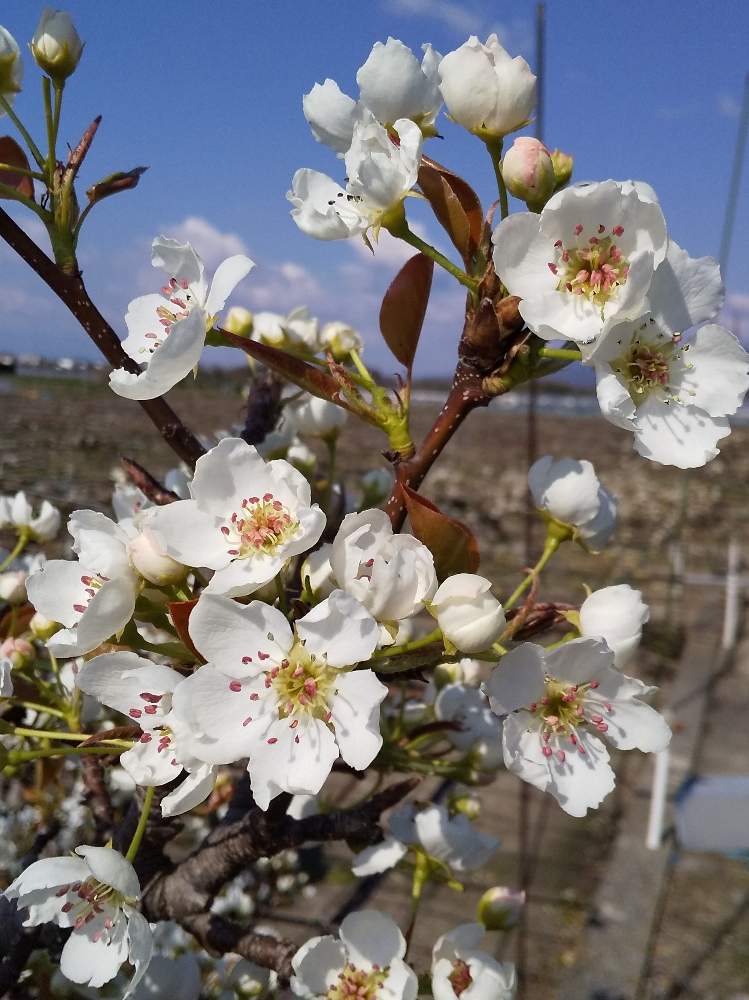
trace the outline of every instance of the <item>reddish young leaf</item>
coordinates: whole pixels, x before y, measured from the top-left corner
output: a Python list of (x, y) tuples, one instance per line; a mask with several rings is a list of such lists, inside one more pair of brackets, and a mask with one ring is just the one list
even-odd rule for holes
[(199, 653), (192, 642), (189, 632), (189, 618), (192, 611), (197, 603), (197, 599), (185, 601), (168, 602), (168, 609), (173, 623), (179, 637), (182, 642), (191, 652), (195, 653), (197, 659), (202, 661), (203, 657)]
[(313, 395), (329, 400), (345, 408), (355, 412), (340, 393), (340, 385), (331, 375), (297, 357), (277, 348), (216, 328), (217, 337), (210, 334), (207, 342), (212, 346), (231, 346), (240, 349), (259, 362)]
[(422, 166), (419, 171), (419, 184), (440, 223), (447, 232), (452, 242), (465, 260), (471, 256), (471, 236), (468, 218), (459, 200), (445, 178), (438, 172), (427, 166)]
[(479, 566), (480, 556), (477, 542), (473, 534), (465, 524), (446, 515), (428, 500), (409, 487), (401, 484), (401, 488), (410, 520), (413, 533), (433, 553), (437, 575), (440, 580), (457, 573), (474, 573)]
[(418, 344), (431, 289), (434, 265), (434, 261), (419, 252), (406, 262), (389, 286), (383, 298), (379, 319), (382, 335), (395, 357), (410, 371)]
[[(30, 169), (28, 160), (23, 150), (11, 136), (0, 137), (0, 163), (22, 168), (26, 170)], [(14, 188), (21, 194), (33, 200), (34, 194), (33, 180), (24, 174), (14, 171), (0, 170), (0, 183)]]
[(456, 246), (464, 256), (470, 255), (460, 247), (458, 240), (463, 238), (463, 224), (454, 206), (450, 195), (446, 195), (444, 185), (438, 182), (438, 178), (442, 180), (462, 208), (468, 225), (468, 250), (471, 254), (476, 248), (481, 240), (483, 225), (483, 211), (479, 198), (468, 183), (458, 175), (429, 157), (423, 156), (419, 174), (419, 184), (430, 203), (436, 216), (453, 240)]

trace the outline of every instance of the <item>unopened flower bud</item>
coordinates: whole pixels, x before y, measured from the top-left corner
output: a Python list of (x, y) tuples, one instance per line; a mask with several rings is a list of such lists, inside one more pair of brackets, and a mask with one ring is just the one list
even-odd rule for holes
[(449, 684), (459, 683), (462, 679), (462, 672), (459, 663), (444, 663), (436, 665), (432, 673), (432, 679), (436, 688), (440, 690)]
[(0, 574), (0, 600), (15, 606), (22, 604), (26, 599), (26, 579), (27, 575), (25, 571), (17, 570), (11, 570)]
[(62, 83), (75, 71), (82, 55), (83, 45), (70, 16), (67, 12), (44, 8), (31, 44), (32, 54), (38, 66), (58, 83)]
[(324, 438), (332, 435), (336, 435), (347, 419), (346, 410), (327, 400), (311, 396), (289, 410), (289, 420), (298, 434)]
[(518, 199), (525, 202), (531, 210), (540, 210), (554, 191), (555, 185), (555, 176), (553, 163), (548, 150), (541, 141), (533, 137), (523, 136), (515, 139), (512, 146), (505, 155), (502, 162), (502, 176), (509, 191)]
[(39, 612), (36, 612), (29, 623), (29, 627), (34, 637), (44, 642), (62, 628), (61, 624), (47, 618)]
[(224, 329), (233, 334), (240, 336), (249, 336), (253, 330), (253, 313), (249, 310), (240, 306), (233, 306), (228, 311), (222, 324)]
[(14, 667), (20, 668), (33, 661), (35, 654), (34, 647), (28, 640), (18, 637), (7, 637), (0, 645), (0, 658), (5, 658), (10, 660)]
[(454, 814), (462, 814), (471, 820), (477, 819), (480, 813), (480, 799), (466, 788), (457, 787), (448, 800), (448, 808)]
[[(20, 56), (20, 51), (17, 43), (11, 34), (0, 25), (0, 95), (10, 102), (16, 93), (20, 92), (23, 73), (23, 66)], [(0, 109), (0, 115), (5, 113)]]
[(352, 350), (361, 350), (363, 343), (361, 337), (357, 331), (346, 323), (339, 321), (334, 321), (325, 324), (320, 333), (320, 342), (322, 349), (332, 354), (335, 360), (344, 360)]
[(515, 892), (505, 887), (494, 887), (487, 890), (478, 902), (477, 913), (478, 920), (489, 930), (509, 930), (517, 924), (522, 910), (525, 904), (525, 893), (521, 891)]
[(321, 600), (329, 596), (336, 586), (336, 582), (334, 578), (330, 560), (333, 546), (329, 543), (325, 543), (317, 550), (309, 554), (302, 564), (301, 573), (302, 584), (311, 591), (315, 598)]
[(502, 606), (491, 593), (491, 583), (484, 578), (474, 574), (461, 573), (447, 578), (437, 590), (431, 602), (431, 612), (436, 618), (445, 638), (461, 651), (470, 653), (488, 649), (499, 638), (506, 624)]
[(570, 154), (567, 154), (556, 148), (550, 155), (552, 161), (555, 179), (555, 190), (561, 188), (570, 180), (573, 171), (574, 159)]
[(489, 742), (484, 740), (480, 740), (475, 743), (470, 755), (470, 760), (474, 767), (484, 774), (499, 770), (504, 764), (501, 747), (498, 742)]
[(187, 567), (177, 562), (165, 553), (158, 543), (156, 536), (148, 529), (144, 529), (128, 543), (128, 552), (131, 563), (137, 572), (147, 580), (156, 585), (161, 586), (178, 583), (184, 580), (188, 571)]

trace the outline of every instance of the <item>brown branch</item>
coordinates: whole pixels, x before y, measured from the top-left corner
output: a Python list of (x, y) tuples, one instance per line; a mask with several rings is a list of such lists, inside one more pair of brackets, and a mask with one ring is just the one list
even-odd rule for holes
[(101, 762), (96, 756), (84, 755), (82, 762), (82, 778), (84, 787), (83, 798), (93, 817), (96, 831), (97, 843), (103, 844), (110, 838), (114, 819), (114, 809), (104, 777), (104, 770)]
[(256, 376), (251, 382), (246, 411), (245, 424), (241, 436), (249, 445), (259, 445), (274, 428), (281, 414), (282, 408), (281, 394), (282, 381), (278, 375), (269, 370)]
[(157, 505), (165, 505), (180, 500), (177, 495), (163, 486), (142, 466), (133, 460), (123, 456), (120, 461), (131, 482), (150, 500)]
[[(35, 244), (4, 210), (0, 209), (0, 235), (8, 244), (40, 277), (67, 307), (111, 365), (138, 374), (141, 369), (124, 351), (116, 334), (90, 299), (80, 274), (67, 275)], [(198, 439), (193, 435), (162, 397), (150, 400), (140, 400), (140, 404), (167, 443), (181, 459), (193, 466), (204, 450)]]

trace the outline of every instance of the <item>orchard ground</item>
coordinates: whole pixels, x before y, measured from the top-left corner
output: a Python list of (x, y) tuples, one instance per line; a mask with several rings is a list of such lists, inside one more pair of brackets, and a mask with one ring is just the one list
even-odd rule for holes
[[(704, 468), (690, 473), (649, 463), (632, 452), (632, 437), (600, 419), (541, 414), (537, 418), (538, 453), (591, 459), (603, 484), (619, 498), (619, 527), (613, 543), (599, 556), (590, 556), (574, 545), (565, 545), (545, 574), (539, 599), (580, 603), (586, 594), (568, 588), (568, 580), (583, 579), (592, 589), (624, 581), (641, 589), (653, 612), (641, 653), (629, 671), (661, 687), (658, 704), (667, 706), (686, 637), (697, 628), (721, 635), (721, 587), (685, 584), (678, 569), (682, 561), (688, 573), (724, 574), (728, 539), (744, 539), (744, 565), (749, 557), (749, 427), (739, 427), (723, 442), (720, 456)], [(49, 499), (66, 513), (78, 506), (108, 510), (116, 455), (127, 455), (158, 476), (175, 464), (172, 454), (137, 405), (114, 396), (102, 383), (74, 378), (2, 378), (0, 437), (0, 481), (4, 494), (24, 488), (32, 497)], [(653, 762), (632, 753), (617, 761), (618, 789), (598, 811), (579, 821), (566, 816), (550, 798), (530, 790), (532, 869), (543, 892), (531, 886), (527, 945), (528, 999), (556, 996), (559, 981), (574, 969), (587, 927), (618, 916), (596, 911), (593, 898), (627, 809), (648, 788)], [(649, 973), (637, 1000), (679, 996), (714, 1000), (745, 999), (749, 985), (749, 866), (740, 860), (694, 854), (680, 857), (663, 902), (664, 911)], [(495, 581), (500, 598), (516, 585), (525, 556), (527, 441), (525, 415), (482, 410), (471, 415), (427, 480), (422, 491), (448, 513), (465, 521), (481, 539), (481, 573)], [(504, 845), (487, 870), (470, 875), (462, 896), (446, 888), (433, 891), (414, 935), (414, 959), (423, 966), (434, 938), (456, 923), (470, 918), (480, 887), (518, 884), (520, 782), (504, 772), (481, 792), (483, 807), (477, 827), (500, 836)], [(704, 773), (740, 773), (747, 768), (745, 707), (749, 702), (749, 647), (743, 639), (732, 671), (714, 690), (698, 765)], [(169, 399), (196, 432), (207, 434), (243, 421), (243, 403), (235, 380), (213, 379), (173, 390)], [(332, 876), (302, 908), (329, 921), (361, 887), (347, 869), (348, 851), (343, 847), (329, 855)], [(379, 432), (350, 418), (339, 447), (341, 472), (350, 482), (386, 444)], [(366, 905), (382, 905), (405, 923), (405, 876), (397, 872), (370, 887)], [(414, 408), (413, 429), (418, 440), (436, 413), (436, 404)], [(310, 929), (295, 927), (293, 906), (284, 930), (302, 940)], [(537, 520), (532, 535), (534, 554), (539, 554), (544, 529)], [(355, 782), (343, 783), (339, 792), (358, 797), (363, 789)], [(693, 962), (697, 967), (679, 993), (672, 990)], [(711, 935), (726, 924), (717, 946), (710, 947)], [(418, 797), (429, 797), (435, 789), (424, 788)]]

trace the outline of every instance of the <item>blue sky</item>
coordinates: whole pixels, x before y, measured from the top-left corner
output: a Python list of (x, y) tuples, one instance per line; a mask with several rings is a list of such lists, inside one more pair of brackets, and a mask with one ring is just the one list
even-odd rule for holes
[[(444, 54), (471, 34), (497, 30), (506, 48), (533, 61), (533, 3), (528, 0), (349, 0), (180, 2), (72, 0), (67, 4), (87, 45), (81, 65), (67, 88), (61, 136), (72, 143), (97, 112), (105, 118), (84, 170), (84, 186), (114, 170), (149, 164), (139, 189), (99, 205), (83, 232), (79, 255), (92, 296), (120, 332), (128, 299), (161, 285), (149, 262), (149, 239), (160, 233), (190, 239), (211, 268), (226, 255), (246, 249), (259, 265), (234, 299), (253, 308), (285, 312), (304, 302), (324, 319), (343, 318), (363, 330), (371, 363), (393, 367), (376, 330), (380, 296), (409, 250), (384, 240), (375, 259), (358, 242), (320, 243), (302, 235), (290, 219), (285, 194), (295, 168), (308, 165), (342, 177), (335, 155), (313, 141), (301, 112), (301, 96), (316, 82), (332, 76), (347, 92), (356, 93), (355, 74), (374, 42), (393, 34), (415, 49), (428, 40)], [(685, 3), (681, 0), (634, 0), (607, 6), (568, 0), (548, 2), (546, 141), (575, 154), (577, 179), (632, 177), (648, 180), (658, 191), (673, 237), (694, 255), (717, 254), (747, 56), (749, 5), (742, 0)], [(62, 307), (6, 248), (0, 247), (0, 349), (93, 358), (97, 354)], [(449, 370), (461, 324), (461, 292), (446, 278), (437, 282), (416, 364), (422, 374)], [(482, 144), (443, 117), (439, 124), (445, 140), (431, 140), (428, 151), (464, 174), (487, 204), (494, 196), (491, 167)], [(749, 331), (749, 175), (743, 181), (727, 286), (738, 321)], [(39, 8), (28, 0), (3, 0), (1, 19), (23, 47), (34, 31)], [(27, 57), (25, 89), (15, 105), (27, 124), (40, 135), (39, 71)], [(411, 202), (408, 210), (423, 233), (446, 250), (445, 241), (424, 205)]]

